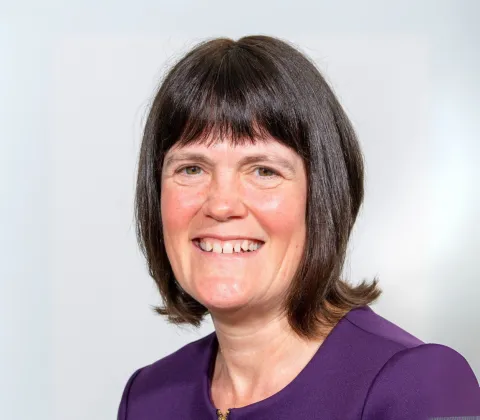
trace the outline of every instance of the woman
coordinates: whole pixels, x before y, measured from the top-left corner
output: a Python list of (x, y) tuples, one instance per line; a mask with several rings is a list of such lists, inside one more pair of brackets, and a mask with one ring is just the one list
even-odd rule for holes
[(457, 351), (439, 344), (427, 344), (375, 313), (369, 306), (382, 294), (376, 281), (353, 286), (340, 278), (348, 240), (363, 199), (363, 166), (361, 150), (347, 116), (318, 70), (305, 56), (287, 43), (268, 36), (248, 36), (235, 41), (223, 38), (202, 42), (183, 57), (167, 74), (153, 102), (146, 124), (140, 156), (136, 196), (137, 236), (165, 305), (154, 309), (173, 323), (198, 326), (207, 314), (212, 316), (215, 332), (185, 346), (174, 353), (134, 372), (125, 386), (118, 412), (118, 420), (315, 419), (425, 419), (429, 416), (455, 416), (480, 415), (480, 388), (470, 366)]

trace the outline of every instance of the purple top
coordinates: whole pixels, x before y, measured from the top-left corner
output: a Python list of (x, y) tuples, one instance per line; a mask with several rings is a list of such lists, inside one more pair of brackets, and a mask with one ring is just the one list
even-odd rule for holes
[[(440, 344), (426, 344), (376, 313), (367, 305), (350, 311), (331, 331), (308, 364), (288, 385), (272, 396), (244, 407), (232, 408), (227, 420), (295, 420), (312, 419), (425, 420), (430, 417), (480, 416), (480, 389), (478, 381), (464, 357), (451, 348)], [(118, 420), (217, 420), (216, 409), (210, 397), (210, 381), (218, 344), (216, 333), (212, 333), (191, 343), (171, 354), (134, 372), (125, 386), (118, 411)]]

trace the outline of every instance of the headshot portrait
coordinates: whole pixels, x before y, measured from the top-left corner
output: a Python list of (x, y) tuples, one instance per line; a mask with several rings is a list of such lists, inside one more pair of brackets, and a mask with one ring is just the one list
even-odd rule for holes
[(480, 47), (480, 0), (254, 1), (140, 0), (133, 2), (37, 2), (27, 0), (2, 4), (0, 16), (0, 278), (0, 420), (480, 420), (480, 193)]
[[(480, 390), (477, 377), (462, 353), (442, 342), (430, 342), (378, 313), (371, 305), (381, 302), (385, 288), (381, 276), (352, 281), (343, 274), (351, 235), (367, 195), (365, 187), (366, 159), (359, 137), (340, 100), (312, 58), (286, 39), (267, 35), (247, 35), (239, 38), (211, 37), (196, 44), (171, 65), (153, 95), (144, 126), (137, 166), (134, 213), (138, 245), (159, 298), (153, 311), (172, 328), (199, 327), (209, 318), (215, 330), (131, 372), (119, 397), (118, 420), (194, 419), (199, 420), (327, 419), (390, 420), (480, 416)], [(413, 300), (418, 290), (409, 290)]]

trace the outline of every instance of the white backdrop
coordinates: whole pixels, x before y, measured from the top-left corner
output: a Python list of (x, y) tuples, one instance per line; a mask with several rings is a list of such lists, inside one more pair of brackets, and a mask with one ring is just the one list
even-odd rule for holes
[(366, 197), (352, 240), (344, 274), (353, 282), (379, 275), (384, 294), (372, 309), (423, 340), (449, 345), (464, 355), (480, 380), (480, 269), (477, 262), (480, 246), (479, 152), (480, 66), (478, 14), (480, 9), (478, 1), (406, 1), (396, 5), (382, 1), (278, 2), (163, 1), (58, 3), (51, 1), (0, 4), (0, 321), (0, 400), (2, 418), (13, 420), (114, 420), (124, 385), (133, 371), (170, 353), (181, 346), (212, 331), (211, 321), (198, 330), (169, 326), (149, 308), (160, 302), (134, 239), (133, 202), (136, 162), (147, 107), (165, 69), (198, 41), (217, 36), (236, 38), (250, 34), (268, 34), (292, 41), (312, 57), (332, 85), (356, 127), (366, 159)]

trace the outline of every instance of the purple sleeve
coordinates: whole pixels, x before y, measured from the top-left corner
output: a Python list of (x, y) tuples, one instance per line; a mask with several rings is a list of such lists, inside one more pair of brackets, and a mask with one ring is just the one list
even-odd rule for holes
[(143, 368), (140, 368), (135, 371), (130, 377), (127, 382), (124, 388), (121, 399), (118, 409), (117, 418), (117, 420), (128, 420), (127, 417), (128, 402), (130, 390), (133, 382), (135, 378), (141, 370)]
[(451, 348), (440, 344), (423, 344), (414, 348), (402, 350), (390, 358), (376, 376), (369, 389), (363, 411), (362, 420), (426, 420), (433, 417), (475, 416), (480, 416), (480, 389), (478, 381), (468, 363), (463, 356)]

